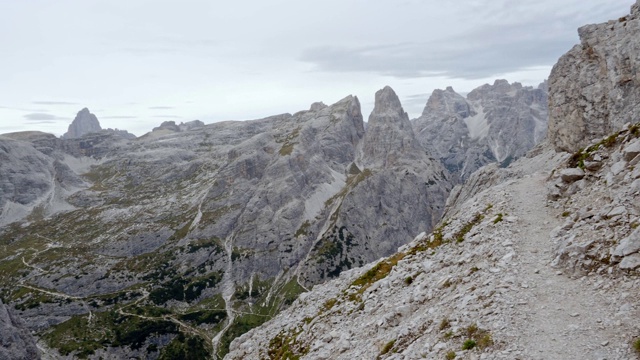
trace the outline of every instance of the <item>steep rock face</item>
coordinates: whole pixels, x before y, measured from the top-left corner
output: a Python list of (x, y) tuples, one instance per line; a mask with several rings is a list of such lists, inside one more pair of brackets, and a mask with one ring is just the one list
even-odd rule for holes
[(601, 24), (584, 26), (579, 29), (581, 43), (562, 56), (551, 72), (549, 81), (550, 93), (549, 106), (550, 110), (549, 133), (551, 142), (558, 151), (574, 152), (588, 144), (590, 140), (604, 136), (620, 129), (625, 122), (637, 122), (640, 117), (640, 75), (637, 70), (640, 66), (640, 6), (637, 2), (628, 16)]
[[(438, 155), (449, 170), (459, 171), (459, 164), (466, 162), (465, 156), (470, 140), (470, 134), (464, 119), (476, 114), (464, 97), (456, 93), (451, 86), (443, 90), (434, 90), (427, 103), (420, 118), (414, 120), (414, 126), (419, 132), (422, 143), (436, 151)], [(435, 124), (439, 124), (439, 130), (434, 128)]]
[(28, 216), (33, 220), (62, 211), (67, 211), (74, 208), (65, 200), (68, 196), (84, 186), (84, 181), (77, 176), (69, 167), (62, 158), (56, 158), (47, 155), (35, 147), (31, 141), (17, 140), (16, 139), (50, 142), (59, 141), (52, 135), (41, 133), (20, 133), (0, 136), (0, 189), (0, 226), (21, 220)]
[[(94, 356), (166, 356), (177, 347), (185, 346), (196, 333), (203, 347), (188, 347), (224, 355), (231, 339), (272, 317), (307, 287), (337, 276), (343, 271), (389, 254), (410, 240), (415, 232), (431, 229), (441, 214), (449, 187), (447, 171), (419, 145), (397, 97), (390, 88), (381, 91), (370, 124), (371, 135), (366, 135), (358, 99), (350, 96), (330, 106), (314, 103), (310, 110), (258, 120), (221, 122), (204, 126), (192, 122), (184, 131), (158, 130), (131, 141), (101, 132), (74, 139), (57, 139), (45, 136), (22, 136), (20, 143), (45, 164), (58, 160), (85, 184), (64, 198), (74, 208), (2, 227), (0, 242), (6, 252), (0, 262), (1, 295), (20, 310), (20, 314), (47, 345), (67, 356), (90, 353)], [(75, 329), (81, 329), (92, 341), (76, 343)], [(132, 323), (146, 330), (143, 335), (130, 336)], [(93, 321), (110, 330), (96, 332)], [(104, 343), (118, 344), (108, 349)]]
[(546, 84), (542, 84), (536, 89), (525, 87), (518, 83), (509, 84), (506, 80), (496, 80), (493, 85), (484, 85), (472, 91), (465, 98), (458, 94), (450, 87), (445, 90), (435, 90), (428, 101), (421, 117), (412, 121), (418, 139), (431, 153), (435, 154), (450, 172), (457, 178), (463, 181), (479, 168), (491, 162), (498, 162), (505, 166), (515, 159), (522, 156), (545, 137), (546, 131), (547, 111)]
[[(638, 309), (640, 261), (640, 122), (627, 118), (636, 110), (630, 102), (615, 110), (602, 105), (600, 96), (591, 104), (580, 95), (564, 98), (559, 110), (581, 109), (605, 119), (602, 126), (595, 122), (577, 124), (574, 118), (548, 127), (555, 149), (576, 151), (573, 155), (555, 152), (551, 145), (543, 143), (505, 169), (490, 165), (473, 174), (465, 184), (453, 190), (442, 223), (430, 234), (419, 234), (412, 243), (398, 249), (398, 253), (371, 265), (343, 273), (337, 280), (320, 285), (302, 296), (289, 308), (267, 324), (234, 340), (228, 359), (259, 358), (285, 354), (290, 357), (329, 359), (375, 358), (380, 359), (456, 358), (483, 359), (543, 358), (547, 359), (612, 358), (626, 359), (637, 356)], [(640, 10), (639, 1), (632, 9), (632, 16), (607, 23), (612, 35), (606, 47), (613, 50), (601, 59), (603, 67), (637, 39), (616, 38), (620, 24), (634, 20)], [(564, 81), (575, 90), (585, 73), (568, 72)], [(580, 131), (571, 137), (557, 127), (563, 125)], [(553, 88), (560, 80), (551, 78), (553, 95), (562, 94), (563, 88)], [(635, 94), (638, 87), (635, 81), (629, 81), (628, 94)], [(632, 122), (609, 134), (606, 127), (626, 123)], [(609, 77), (601, 85), (595, 77), (592, 88), (611, 85)], [(500, 91), (509, 92), (505, 83), (496, 83)], [(584, 59), (574, 67), (589, 66), (589, 59)], [(581, 346), (578, 353), (567, 342)]]
[(98, 120), (96, 116), (89, 111), (88, 108), (84, 108), (78, 112), (74, 120), (69, 126), (68, 130), (62, 137), (65, 139), (70, 139), (82, 137), (84, 135), (101, 131), (102, 129)]
[(78, 112), (74, 120), (69, 126), (68, 131), (62, 135), (62, 139), (66, 139), (66, 140), (83, 138), (88, 135), (93, 136), (99, 133), (103, 135), (112, 135), (121, 138), (131, 140), (137, 137), (125, 130), (108, 128), (103, 130), (97, 117), (86, 108), (84, 108)]
[(640, 268), (640, 169), (640, 122), (596, 141), (585, 149), (565, 161), (548, 183), (548, 198), (554, 201), (553, 205), (563, 211), (566, 220), (551, 233), (555, 243), (553, 264), (572, 274), (586, 275), (594, 272), (620, 275)]
[[(563, 275), (559, 269), (550, 266), (553, 229), (562, 224), (561, 208), (547, 204), (544, 183), (555, 167), (561, 165), (563, 157), (548, 146), (531, 158), (521, 158), (509, 167), (504, 179), (458, 203), (431, 235), (422, 233), (392, 256), (361, 268), (345, 272), (337, 279), (318, 286), (298, 298), (293, 305), (266, 324), (239, 337), (231, 345), (231, 351), (225, 359), (261, 359), (286, 354), (289, 358), (314, 359), (489, 359), (540, 358), (558, 360), (588, 358), (607, 358), (626, 359), (634, 357), (633, 338), (637, 332), (637, 275), (602, 271), (577, 278)], [(564, 225), (564, 237), (573, 238), (575, 245), (569, 253), (576, 253), (583, 235)], [(637, 255), (639, 246), (629, 247), (637, 238), (637, 231), (620, 244)], [(617, 224), (619, 216), (608, 221), (606, 228), (626, 228)], [(581, 351), (566, 346), (566, 342), (579, 344)], [(583, 229), (588, 232), (589, 224), (582, 224)]]
[(25, 325), (23, 321), (18, 318), (0, 301), (0, 358), (4, 359), (21, 360), (31, 360), (40, 359), (40, 354), (36, 346), (34, 339)]
[(303, 278), (310, 284), (319, 282), (329, 277), (335, 277), (342, 270), (368, 263), (391, 253), (400, 246), (410, 241), (414, 233), (420, 231), (430, 231), (439, 219), (451, 185), (448, 173), (437, 160), (429, 158), (416, 140), (409, 120), (395, 92), (388, 86), (376, 93), (374, 109), (369, 118), (368, 127), (361, 144), (358, 157), (352, 165), (343, 190), (329, 200), (329, 222), (321, 232), (311, 254), (304, 263)]
[(410, 156), (416, 156), (420, 153), (419, 145), (416, 141), (408, 115), (404, 111), (399, 99), (393, 90), (388, 86), (378, 91), (375, 96), (375, 106), (369, 118), (367, 130), (362, 148), (362, 155), (359, 162), (366, 166), (389, 167), (403, 164), (400, 160), (410, 160)]

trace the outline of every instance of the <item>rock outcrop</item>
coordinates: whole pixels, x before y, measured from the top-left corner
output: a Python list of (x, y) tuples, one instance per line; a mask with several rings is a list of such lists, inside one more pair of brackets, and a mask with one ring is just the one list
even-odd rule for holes
[[(359, 269), (343, 272), (338, 279), (317, 286), (268, 323), (235, 339), (227, 359), (264, 358), (365, 359), (488, 359), (541, 358), (558, 360), (587, 358), (628, 359), (638, 356), (640, 340), (638, 336), (640, 251), (640, 127), (638, 120), (637, 35), (640, 1), (633, 6), (631, 15), (603, 25), (584, 26), (580, 31), (583, 44), (561, 59), (551, 78), (553, 124), (549, 124), (550, 144), (544, 142), (504, 170), (494, 163), (471, 175), (466, 183), (453, 189), (442, 223), (430, 234), (422, 233), (395, 254)], [(497, 98), (471, 93), (465, 101), (450, 90), (435, 92), (427, 107), (433, 111), (444, 111), (449, 115), (429, 120), (429, 113), (413, 125), (422, 131), (439, 118), (449, 134), (464, 133), (463, 123), (473, 135), (487, 130), (481, 121), (463, 121), (482, 112), (464, 104), (475, 100), (488, 105)], [(441, 139), (440, 159), (456, 160), (447, 149), (464, 149), (449, 137)], [(495, 92), (512, 93), (507, 83), (495, 82)], [(524, 102), (535, 103), (542, 98), (526, 96)], [(509, 149), (507, 142), (495, 149)]]
[(0, 359), (23, 360), (35, 360), (40, 359), (40, 353), (32, 336), (22, 320), (18, 318), (0, 301)]
[(0, 136), (0, 202), (0, 227), (29, 217), (33, 220), (38, 220), (42, 218), (60, 212), (75, 209), (66, 199), (75, 192), (87, 187), (85, 183), (69, 166), (63, 157), (50, 156), (45, 153), (54, 151), (49, 147), (37, 147), (36, 143), (46, 143), (57, 144), (60, 140), (50, 134), (32, 132), (24, 133), (7, 134)]
[(70, 124), (66, 133), (62, 135), (62, 139), (70, 140), (73, 139), (79, 139), (91, 134), (95, 136), (96, 134), (109, 135), (113, 135), (125, 139), (131, 140), (137, 137), (125, 130), (108, 128), (103, 130), (97, 117), (86, 108), (84, 108), (79, 111), (71, 124)]
[(504, 167), (514, 160), (521, 157), (545, 137), (547, 117), (547, 100), (546, 83), (541, 84), (538, 88), (524, 87), (518, 83), (509, 84), (506, 80), (496, 80), (493, 85), (486, 84), (472, 91), (465, 98), (458, 94), (450, 87), (445, 90), (435, 90), (429, 99), (421, 117), (412, 120), (416, 136), (428, 151), (438, 157), (447, 169), (460, 181), (464, 181), (479, 168), (492, 162), (497, 162)]
[[(450, 208), (444, 220), (433, 233), (419, 235), (409, 244), (398, 249), (396, 254), (364, 267), (343, 273), (338, 279), (315, 287), (268, 323), (237, 338), (231, 345), (231, 351), (225, 359), (246, 359), (275, 358), (282, 354), (308, 359), (529, 359), (540, 358), (556, 360), (590, 358), (628, 359), (633, 357), (632, 338), (637, 332), (637, 278), (593, 276), (572, 278), (548, 265), (552, 255), (549, 250), (555, 240), (548, 235), (562, 223), (561, 208), (548, 207), (543, 184), (555, 166), (561, 166), (563, 158), (548, 148), (532, 158), (521, 159), (511, 165), (502, 180)], [(636, 236), (620, 245), (635, 252)]]
[(636, 122), (640, 120), (640, 59), (640, 6), (637, 2), (632, 8), (630, 15), (601, 24), (584, 26), (579, 29), (581, 43), (562, 56), (551, 72), (549, 83), (550, 92), (549, 103), (550, 114), (549, 125), (550, 143), (559, 151), (574, 152), (587, 145), (591, 140), (602, 137), (618, 130), (627, 122)]
[(162, 122), (160, 126), (154, 128), (151, 130), (155, 132), (158, 131), (169, 131), (173, 132), (188, 131), (202, 128), (206, 125), (202, 121), (198, 120), (195, 120), (184, 123), (184, 121), (177, 125), (175, 121), (168, 121)]
[(69, 126), (68, 131), (64, 134), (62, 136), (63, 139), (70, 139), (79, 138), (87, 134), (92, 133), (100, 132), (102, 128), (96, 116), (90, 112), (88, 108), (84, 108), (79, 111), (73, 121)]
[(560, 167), (548, 183), (548, 198), (553, 201), (554, 206), (561, 209), (565, 219), (564, 223), (553, 231), (552, 236), (555, 241), (554, 260), (553, 264), (572, 274), (613, 274), (640, 269), (640, 205), (640, 172), (637, 167), (640, 162), (640, 122), (602, 139), (594, 141), (585, 149), (575, 154), (566, 161), (564, 166)]
[[(218, 355), (224, 355), (232, 338), (272, 317), (306, 288), (338, 276), (341, 272), (390, 254), (420, 231), (430, 231), (439, 219), (451, 184), (446, 170), (420, 146), (398, 98), (390, 87), (377, 93), (376, 107), (366, 134), (358, 98), (349, 96), (330, 106), (316, 103), (309, 110), (251, 121), (230, 121), (205, 125), (197, 121), (178, 125), (170, 121), (139, 139), (126, 140), (102, 131), (70, 140), (23, 134), (7, 140), (6, 162), (0, 163), (0, 169), (16, 162), (28, 168), (4, 171), (25, 177), (5, 176), (6, 194), (18, 185), (28, 189), (30, 174), (36, 174), (38, 193), (23, 201), (28, 212), (19, 218), (2, 217), (0, 244), (6, 245), (0, 264), (0, 280), (5, 296), (46, 345), (66, 356), (142, 356), (148, 352), (159, 356), (185, 345), (194, 334), (211, 334), (205, 343), (212, 344)], [(52, 188), (68, 176), (81, 182), (67, 192), (55, 191), (70, 207), (62, 211), (38, 212), (38, 204), (48, 205)], [(128, 336), (129, 323), (144, 320), (145, 335)], [(97, 342), (75, 342), (77, 326)], [(56, 171), (38, 172), (35, 168), (48, 169), (51, 164), (60, 164)], [(110, 331), (94, 332), (93, 321)], [(187, 307), (202, 315), (184, 315)], [(104, 343), (119, 344), (106, 349)], [(34, 251), (24, 252), (24, 244)], [(211, 353), (209, 344), (203, 351)]]
[[(430, 231), (439, 220), (451, 185), (448, 173), (438, 161), (427, 156), (415, 138), (408, 116), (404, 111), (396, 94), (389, 86), (375, 93), (375, 106), (369, 118), (367, 130), (358, 149), (359, 154), (350, 166), (345, 186), (338, 194), (328, 200), (330, 219), (321, 232), (311, 254), (304, 262), (301, 275), (308, 285), (339, 275), (340, 271), (376, 260), (382, 254), (391, 254), (400, 246), (411, 240), (416, 232)], [(363, 241), (363, 239), (380, 239), (376, 241)]]

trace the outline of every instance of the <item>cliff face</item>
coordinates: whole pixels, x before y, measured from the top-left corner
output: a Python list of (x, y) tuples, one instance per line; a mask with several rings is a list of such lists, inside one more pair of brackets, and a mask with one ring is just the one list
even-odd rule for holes
[[(638, 112), (640, 84), (637, 72), (639, 2), (633, 6), (631, 15), (605, 24), (580, 28), (582, 43), (560, 59), (550, 79), (552, 116), (548, 127), (550, 144), (544, 142), (503, 170), (495, 163), (472, 174), (464, 185), (455, 187), (448, 200), (443, 220), (431, 234), (422, 233), (395, 254), (363, 268), (344, 272), (338, 279), (319, 285), (301, 296), (293, 305), (268, 323), (235, 339), (227, 359), (295, 357), (315, 359), (437, 359), (441, 358), (486, 359), (540, 358), (557, 360), (591, 358), (631, 359), (638, 356), (638, 337), (640, 252), (640, 120)], [(419, 134), (435, 131), (438, 118), (449, 137), (432, 136), (425, 144), (441, 150), (439, 158), (455, 161), (455, 152), (465, 148), (452, 139), (456, 133), (479, 134), (487, 128), (473, 127), (466, 120), (482, 113), (469, 105), (472, 101), (487, 104), (495, 99), (470, 93), (466, 100), (449, 89), (433, 93), (422, 118), (414, 122)], [(510, 93), (505, 83), (495, 83), (498, 92)]]
[(592, 140), (618, 130), (627, 122), (637, 122), (640, 117), (640, 53), (640, 4), (636, 3), (632, 8), (630, 15), (601, 24), (585, 26), (579, 29), (581, 43), (562, 56), (553, 69), (549, 81), (550, 99), (549, 140), (557, 150), (573, 152), (587, 145)]
[(466, 98), (458, 94), (450, 87), (445, 90), (435, 90), (426, 104), (422, 116), (412, 121), (416, 137), (428, 152), (438, 157), (443, 164), (452, 174), (455, 180), (464, 181), (482, 166), (497, 161), (502, 167), (522, 156), (545, 137), (547, 124), (547, 97), (546, 84), (542, 84), (537, 88), (525, 87), (518, 83), (511, 84), (505, 80), (496, 80), (493, 85), (486, 84), (470, 92)]
[[(270, 318), (308, 287), (338, 276), (341, 272), (388, 255), (412, 239), (414, 233), (431, 229), (440, 218), (450, 186), (448, 172), (420, 146), (398, 98), (390, 87), (376, 93), (376, 104), (366, 135), (358, 98), (349, 96), (331, 106), (315, 103), (309, 110), (251, 121), (177, 124), (169, 122), (139, 138), (129, 140), (103, 130), (67, 140), (40, 133), (9, 134), (0, 139), (0, 205), (5, 207), (0, 216), (0, 244), (4, 246), (0, 262), (0, 295), (19, 311), (46, 344), (65, 355), (89, 354), (117, 357), (164, 354), (191, 341), (177, 334), (198, 335), (206, 352), (224, 354), (232, 338)], [(80, 328), (91, 342), (77, 342), (75, 328)], [(98, 321), (109, 333), (96, 331), (92, 321)], [(140, 327), (145, 335), (126, 335)]]
[(68, 131), (61, 137), (68, 139), (78, 138), (90, 133), (95, 133), (100, 132), (102, 128), (96, 116), (90, 112), (87, 108), (84, 108), (78, 112), (74, 120), (69, 126)]
[(40, 353), (37, 348), (34, 339), (31, 335), (24, 322), (18, 318), (0, 301), (0, 358), (4, 359), (21, 360), (33, 360), (40, 359)]

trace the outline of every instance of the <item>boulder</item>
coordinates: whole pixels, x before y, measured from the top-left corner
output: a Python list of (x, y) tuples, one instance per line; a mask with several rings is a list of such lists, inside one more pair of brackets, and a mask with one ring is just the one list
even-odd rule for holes
[(626, 161), (630, 161), (640, 154), (640, 139), (639, 139), (626, 146), (623, 151), (623, 157)]
[(618, 246), (613, 250), (612, 255), (620, 257), (623, 256), (627, 256), (631, 254), (636, 253), (640, 250), (640, 229), (636, 229), (632, 234), (622, 240)]
[(581, 179), (584, 178), (585, 174), (583, 170), (579, 168), (569, 168), (561, 171), (560, 176), (563, 182), (568, 183), (572, 183)]

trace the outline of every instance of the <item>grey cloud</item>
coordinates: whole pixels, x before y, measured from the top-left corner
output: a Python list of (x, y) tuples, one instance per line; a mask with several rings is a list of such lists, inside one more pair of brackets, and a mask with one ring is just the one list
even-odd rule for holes
[(161, 118), (174, 119), (178, 119), (182, 118), (180, 116), (172, 115), (156, 115), (152, 116), (155, 118)]
[(550, 18), (533, 18), (526, 21), (504, 24), (486, 25), (464, 35), (444, 37), (436, 40), (421, 42), (406, 42), (363, 47), (342, 47), (330, 46), (309, 48), (302, 53), (300, 60), (314, 64), (317, 70), (333, 72), (368, 72), (401, 78), (406, 78), (440, 76), (472, 80), (486, 78), (539, 66), (549, 66), (555, 63), (559, 57), (576, 43), (576, 21), (581, 21), (577, 13), (566, 13)]
[(51, 123), (62, 120), (67, 120), (67, 119), (50, 114), (46, 113), (28, 113), (30, 114), (25, 114), (23, 117), (29, 122), (37, 122), (46, 121), (49, 123)]
[(148, 108), (148, 109), (155, 110), (165, 110), (174, 109), (174, 107), (172, 106), (153, 106)]
[(424, 93), (420, 94), (409, 95), (402, 98), (401, 101), (404, 108), (408, 113), (421, 113), (430, 95), (431, 94)]
[(32, 104), (41, 105), (78, 105), (80, 104), (72, 102), (56, 101), (33, 101)]
[(27, 122), (31, 125), (46, 124), (55, 124), (59, 122), (59, 120), (30, 120)]
[(118, 115), (114, 116), (103, 116), (99, 117), (102, 119), (134, 119), (138, 118), (135, 116), (121, 115)]

